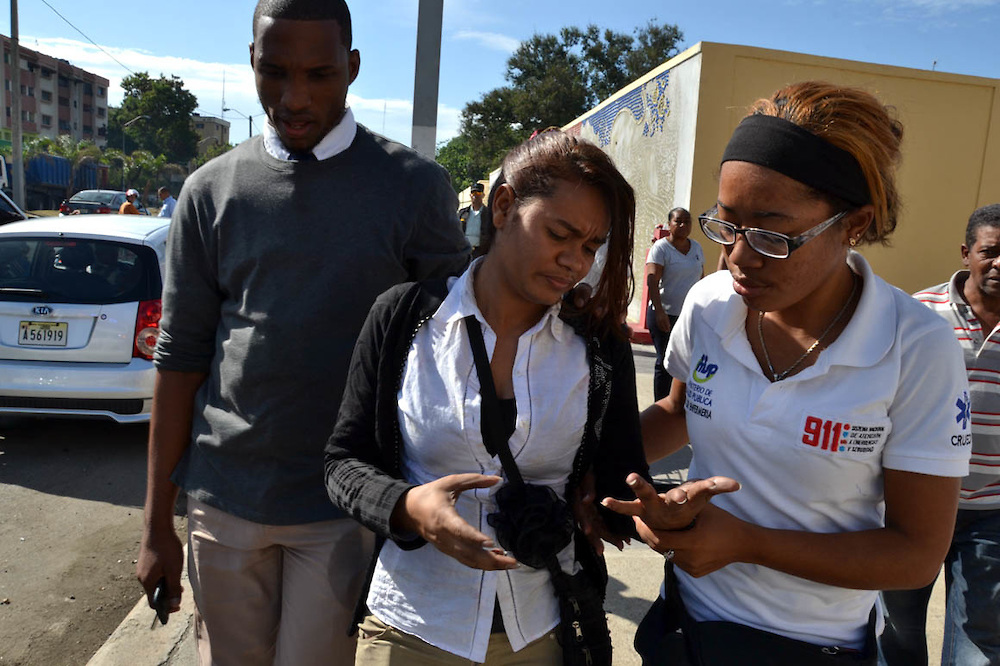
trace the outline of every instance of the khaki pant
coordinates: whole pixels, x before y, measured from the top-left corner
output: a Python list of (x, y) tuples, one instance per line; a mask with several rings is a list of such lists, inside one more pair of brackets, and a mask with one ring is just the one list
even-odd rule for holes
[[(447, 652), (410, 635), (386, 625), (374, 615), (367, 615), (359, 626), (359, 636), (355, 666), (466, 666), (476, 663)], [(562, 664), (562, 650), (553, 631), (531, 643), (516, 653), (512, 651), (506, 635), (502, 633), (494, 633), (490, 637), (485, 664), (489, 666), (558, 666)]]
[(189, 497), (189, 576), (196, 606), (196, 633), (201, 666), (324, 666), (353, 663), (356, 640), (347, 634), (374, 543), (374, 535), (350, 519), (286, 526), (262, 525), (233, 516)]

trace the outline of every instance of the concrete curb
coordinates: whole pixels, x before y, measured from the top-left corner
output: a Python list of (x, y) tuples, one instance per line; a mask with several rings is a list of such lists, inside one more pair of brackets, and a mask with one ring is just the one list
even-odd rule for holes
[(99, 650), (95, 653), (86, 666), (193, 666), (198, 664), (194, 635), (194, 604), (185, 566), (181, 579), (184, 591), (180, 611), (171, 614), (168, 623), (162, 626), (158, 622), (151, 628), (154, 616), (144, 595)]

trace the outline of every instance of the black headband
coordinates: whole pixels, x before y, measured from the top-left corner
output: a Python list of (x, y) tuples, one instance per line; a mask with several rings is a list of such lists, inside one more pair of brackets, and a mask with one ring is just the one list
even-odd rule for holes
[(852, 155), (793, 123), (778, 117), (763, 115), (752, 115), (743, 119), (735, 130), (724, 152), (722, 161), (744, 161), (769, 168), (817, 190), (840, 198), (855, 206), (871, 203), (869, 188), (859, 164)]

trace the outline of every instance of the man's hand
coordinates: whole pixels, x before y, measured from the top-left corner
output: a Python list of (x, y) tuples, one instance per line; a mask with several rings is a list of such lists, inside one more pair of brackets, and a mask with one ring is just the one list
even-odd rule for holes
[(161, 530), (155, 530), (147, 527), (142, 538), (137, 564), (137, 577), (146, 592), (148, 604), (153, 608), (153, 593), (160, 578), (165, 578), (169, 611), (173, 613), (179, 611), (183, 589), (180, 582), (183, 565), (183, 548), (180, 540), (172, 527)]
[(715, 495), (739, 490), (740, 484), (732, 478), (717, 476), (701, 480), (691, 480), (663, 494), (657, 494), (654, 488), (639, 475), (634, 473), (627, 477), (626, 481), (638, 499), (630, 501), (623, 501), (612, 498), (605, 498), (601, 504), (617, 513), (640, 518), (647, 527), (653, 530), (682, 530), (688, 528), (698, 515)]
[(668, 333), (671, 329), (670, 319), (667, 313), (661, 309), (657, 309), (655, 312), (655, 319), (657, 327), (664, 333)]
[(411, 488), (400, 498), (394, 509), (391, 521), (394, 530), (417, 533), (447, 555), (472, 568), (484, 570), (514, 569), (518, 566), (517, 560), (506, 554), (490, 539), (463, 520), (454, 507), (459, 495), (466, 490), (493, 486), (500, 481), (500, 477), (468, 473), (445, 476), (438, 480)]

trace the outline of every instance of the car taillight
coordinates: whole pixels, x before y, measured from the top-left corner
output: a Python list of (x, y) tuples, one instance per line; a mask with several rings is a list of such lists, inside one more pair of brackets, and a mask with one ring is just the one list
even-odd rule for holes
[(140, 301), (136, 320), (133, 357), (151, 360), (160, 332), (159, 323), (162, 313), (161, 299), (146, 301)]
[(98, 214), (109, 214), (111, 213), (111, 209), (105, 206), (101, 206), (97, 208), (95, 212)]
[(71, 210), (70, 206), (64, 201), (60, 206), (59, 208), (59, 212), (64, 214), (68, 214), (72, 211)]

